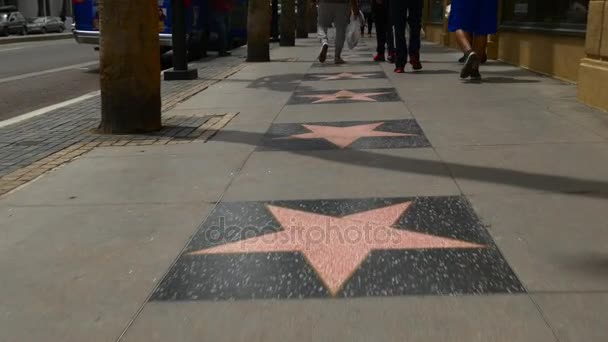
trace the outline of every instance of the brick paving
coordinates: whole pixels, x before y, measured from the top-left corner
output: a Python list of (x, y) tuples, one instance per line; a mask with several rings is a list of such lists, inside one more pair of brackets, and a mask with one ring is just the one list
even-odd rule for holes
[[(206, 140), (231, 119), (236, 114), (212, 113), (208, 115), (163, 117), (164, 128), (157, 133), (138, 135), (102, 135), (93, 133), (99, 122), (101, 109), (100, 95), (78, 103), (58, 109), (37, 117), (4, 127), (0, 128), (0, 195), (5, 193), (33, 179), (47, 171), (68, 161), (98, 146), (111, 146), (164, 144), (188, 142), (195, 140)], [(235, 57), (216, 59), (190, 64), (199, 69), (199, 79), (187, 81), (162, 82), (161, 89), (163, 104), (162, 109), (164, 113), (179, 103), (236, 72), (242, 67), (242, 59)]]

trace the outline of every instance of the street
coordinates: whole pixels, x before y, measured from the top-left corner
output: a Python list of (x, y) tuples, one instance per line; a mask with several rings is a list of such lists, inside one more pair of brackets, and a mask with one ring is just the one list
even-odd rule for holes
[(0, 113), (0, 121), (4, 120), (51, 105), (74, 98), (99, 89), (98, 72), (98, 54), (91, 45), (80, 45), (71, 39), (66, 40), (46, 41), (4, 45), (0, 47), (0, 104), (3, 109)]

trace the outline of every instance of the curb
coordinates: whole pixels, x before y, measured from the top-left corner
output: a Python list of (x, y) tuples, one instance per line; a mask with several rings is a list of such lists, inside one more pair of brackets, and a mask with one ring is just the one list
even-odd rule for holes
[(9, 37), (0, 39), (0, 45), (4, 45), (16, 43), (28, 42), (43, 41), (47, 41), (67, 39), (73, 38), (73, 35), (70, 31), (69, 33), (53, 34), (42, 34), (21, 36)]

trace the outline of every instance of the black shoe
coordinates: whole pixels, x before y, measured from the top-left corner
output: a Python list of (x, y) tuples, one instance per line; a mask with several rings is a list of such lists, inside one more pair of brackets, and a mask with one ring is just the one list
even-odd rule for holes
[(479, 57), (475, 52), (471, 51), (470, 51), (468, 52), (467, 52), (465, 60), (464, 65), (461, 70), (460, 77), (464, 79), (469, 77), (474, 72), (472, 71), (479, 68), (480, 61)]
[(460, 58), (458, 60), (459, 63), (464, 63), (466, 59), (467, 55), (466, 57), (466, 54), (464, 55)]
[(322, 47), (322, 48), (318, 57), (319, 62), (324, 63), (326, 60), (329, 46), (326, 44), (325, 43)]
[(486, 63), (488, 59), (487, 54), (484, 54), (481, 59), (480, 63), (483, 64), (485, 64)]
[(479, 71), (479, 69), (473, 69), (471, 73), (470, 77), (472, 81), (481, 81), (482, 77)]
[(226, 57), (231, 56), (231, 53), (229, 52), (223, 51), (225, 52), (219, 52), (218, 55), (220, 57)]

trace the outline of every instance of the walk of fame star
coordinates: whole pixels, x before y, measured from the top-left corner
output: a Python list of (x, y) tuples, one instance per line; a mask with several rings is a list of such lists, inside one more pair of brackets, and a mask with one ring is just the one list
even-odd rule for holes
[(422, 148), (431, 146), (420, 126), (412, 119), (404, 119), (400, 120), (366, 121), (344, 121), (297, 123), (276, 123), (271, 126), (258, 145), (258, 150), (321, 150), (344, 149), (379, 149), (402, 148)]
[(364, 137), (397, 137), (416, 136), (416, 134), (400, 133), (378, 131), (374, 130), (385, 123), (383, 122), (376, 122), (378, 123), (364, 124), (345, 127), (326, 126), (305, 124), (301, 125), (312, 132), (307, 133), (297, 134), (284, 138), (276, 138), (279, 139), (324, 139), (332, 143), (341, 148), (345, 148), (347, 147), (357, 140)]
[(383, 208), (358, 213), (339, 218), (269, 205), (268, 209), (281, 225), (284, 230), (268, 235), (264, 235), (193, 252), (189, 255), (270, 252), (301, 252), (334, 297), (372, 250), (438, 249), (457, 248), (485, 248), (483, 245), (411, 231), (391, 228), (410, 206), (412, 202), (405, 202)]
[(341, 90), (334, 93), (327, 94), (305, 95), (297, 95), (305, 98), (316, 98), (317, 100), (312, 102), (313, 104), (335, 102), (335, 101), (346, 100), (358, 101), (369, 102), (377, 102), (377, 100), (371, 97), (380, 95), (387, 94), (387, 92), (378, 92), (360, 93), (356, 93), (351, 91), (345, 90)]
[(313, 75), (313, 77), (316, 77), (320, 79), (320, 81), (336, 80), (349, 79), (367, 79), (377, 74), (371, 73), (355, 74), (347, 72), (343, 73), (342, 73), (335, 75)]
[(189, 243), (185, 250), (163, 279), (151, 297), (152, 301), (255, 299), (290, 299), (379, 296), (485, 294), (496, 293), (522, 293), (524, 289), (466, 199), (461, 196), (442, 197), (388, 198), (235, 202), (222, 202), (217, 205)]

